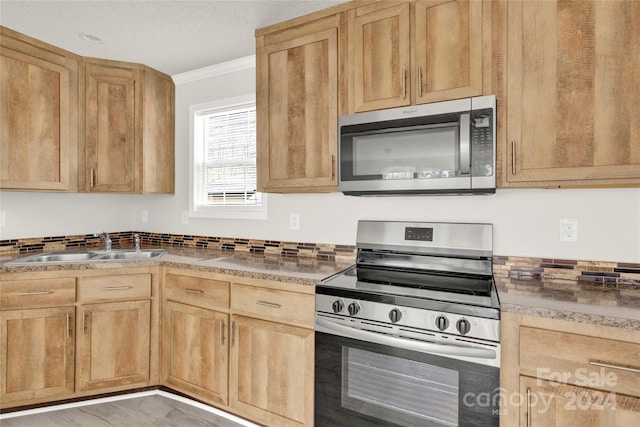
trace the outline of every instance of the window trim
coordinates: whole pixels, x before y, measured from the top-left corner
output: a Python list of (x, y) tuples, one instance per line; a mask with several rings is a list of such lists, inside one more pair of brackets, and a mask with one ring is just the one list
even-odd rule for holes
[(203, 111), (215, 109), (233, 109), (233, 107), (256, 102), (255, 94), (252, 94), (235, 97), (216, 100), (197, 104), (193, 104), (189, 106), (189, 217), (198, 218), (241, 219), (249, 219), (266, 220), (268, 216), (267, 193), (262, 193), (262, 206), (206, 206), (198, 204), (196, 200), (196, 191), (201, 191), (200, 174), (195, 158), (196, 148), (204, 142), (196, 136), (196, 119), (198, 114)]

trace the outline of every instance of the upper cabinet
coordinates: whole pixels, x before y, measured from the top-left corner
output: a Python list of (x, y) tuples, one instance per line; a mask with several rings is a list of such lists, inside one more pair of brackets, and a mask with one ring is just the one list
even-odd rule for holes
[(0, 189), (55, 191), (70, 192), (77, 191), (77, 182), (78, 66), (79, 58), (72, 54), (37, 41), (0, 26), (0, 129)]
[(485, 5), (482, 1), (462, 0), (444, 0), (434, 1), (418, 0), (414, 2), (378, 2), (348, 11), (348, 80), (350, 113), (389, 108), (483, 95), (483, 77), (490, 75), (490, 70), (485, 71), (485, 64), (490, 67), (489, 61), (484, 62), (483, 53), (484, 40), (490, 36), (490, 19), (485, 18), (490, 10), (490, 3)]
[(83, 192), (152, 193), (174, 193), (174, 86), (172, 78), (142, 65), (80, 57), (0, 26), (0, 79), (2, 103), (0, 107), (0, 146), (1, 152), (0, 189), (21, 190)]
[(85, 60), (84, 149), (80, 149), (85, 155), (84, 183), (87, 192), (151, 193), (174, 193), (174, 148), (173, 121), (174, 87), (171, 78), (141, 65), (100, 60)]
[(348, 11), (348, 61), (350, 97), (353, 101), (353, 112), (357, 112), (409, 105), (410, 101), (410, 25), (410, 10), (409, 3), (378, 3)]
[(509, 1), (504, 3), (501, 36), (506, 47), (506, 61), (500, 61), (506, 71), (506, 135), (503, 148), (502, 187), (640, 186), (640, 140), (638, 92), (640, 88), (640, 2), (583, 0), (571, 2), (559, 1)]
[(342, 15), (338, 14), (307, 22), (281, 31), (258, 33), (256, 41), (257, 55), (257, 143), (258, 190), (266, 192), (328, 192), (337, 190), (337, 120), (339, 112), (339, 48), (342, 24)]
[(86, 63), (85, 116), (85, 146), (87, 182), (87, 192), (135, 192), (136, 116), (136, 97), (136, 83), (139, 79), (139, 71), (132, 68)]

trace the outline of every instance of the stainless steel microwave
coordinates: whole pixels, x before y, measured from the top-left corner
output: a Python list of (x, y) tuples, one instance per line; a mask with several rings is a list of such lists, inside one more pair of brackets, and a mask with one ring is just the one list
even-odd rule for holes
[(496, 100), (494, 95), (346, 115), (339, 118), (339, 190), (350, 195), (455, 194), (473, 193), (484, 194), (495, 194), (496, 180)]

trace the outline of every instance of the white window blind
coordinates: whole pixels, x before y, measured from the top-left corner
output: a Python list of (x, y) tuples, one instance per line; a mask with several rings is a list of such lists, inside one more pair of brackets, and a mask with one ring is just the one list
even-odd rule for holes
[(257, 191), (256, 146), (256, 116), (255, 101), (204, 108), (192, 111), (194, 127), (194, 201), (192, 212), (196, 216), (211, 216), (199, 214), (228, 212), (230, 217), (237, 217), (237, 212), (264, 212), (264, 195)]

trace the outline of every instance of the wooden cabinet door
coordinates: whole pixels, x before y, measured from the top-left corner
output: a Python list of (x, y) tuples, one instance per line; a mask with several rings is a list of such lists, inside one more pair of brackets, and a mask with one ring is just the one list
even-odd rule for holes
[(640, 398), (586, 388), (557, 383), (539, 379), (520, 376), (520, 391), (522, 399), (525, 403), (520, 410), (520, 427), (582, 427), (587, 426), (610, 427), (624, 427), (640, 425)]
[(353, 112), (357, 112), (375, 110), (410, 105), (410, 66), (410, 3), (386, 2), (376, 4), (355, 9), (348, 12), (348, 47), (349, 89), (353, 102)]
[(136, 69), (86, 63), (86, 80), (85, 135), (87, 192), (119, 192), (130, 193), (135, 191), (136, 154), (136, 81), (139, 75)]
[(77, 187), (77, 61), (56, 51), (40, 48), (26, 37), (2, 28), (0, 40), (0, 141), (0, 189), (20, 190), (76, 191)]
[(74, 329), (75, 307), (58, 307), (53, 308), (0, 311), (0, 341), (2, 348), (0, 355), (0, 401), (2, 405), (24, 401), (26, 405), (30, 400), (57, 399), (67, 397), (74, 393)]
[(469, 97), (482, 95), (483, 91), (483, 2), (474, 0), (417, 0), (415, 4), (415, 63), (413, 67), (412, 81), (416, 82), (414, 91), (417, 104)]
[(241, 316), (233, 315), (232, 322), (230, 360), (230, 406), (250, 418), (268, 426), (290, 426), (313, 425), (313, 346), (314, 334), (313, 330), (273, 322), (269, 322)]
[(170, 77), (145, 67), (143, 74), (142, 94), (143, 118), (141, 128), (141, 135), (143, 148), (142, 171), (137, 172), (141, 175), (142, 185), (141, 192), (145, 194), (173, 194), (175, 189), (175, 85)]
[(182, 304), (171, 301), (166, 301), (164, 311), (165, 321), (164, 326), (165, 330), (164, 335), (165, 384), (185, 392), (192, 396), (224, 405), (228, 404), (228, 314)]
[(82, 391), (129, 385), (147, 386), (149, 378), (150, 346), (150, 300), (142, 300), (81, 305), (79, 314), (77, 349), (77, 390)]
[(637, 49), (640, 36), (640, 3), (633, 1), (598, 1), (587, 0), (573, 2), (557, 1), (507, 1), (507, 141), (504, 180), (507, 186), (561, 187), (566, 186), (619, 186), (640, 184), (640, 103), (637, 98), (640, 87), (640, 56)]
[(337, 128), (338, 106), (338, 41), (340, 25), (339, 17), (334, 16), (302, 25), (291, 30), (257, 37), (257, 150), (258, 190), (266, 192), (322, 192), (335, 191), (337, 187)]

